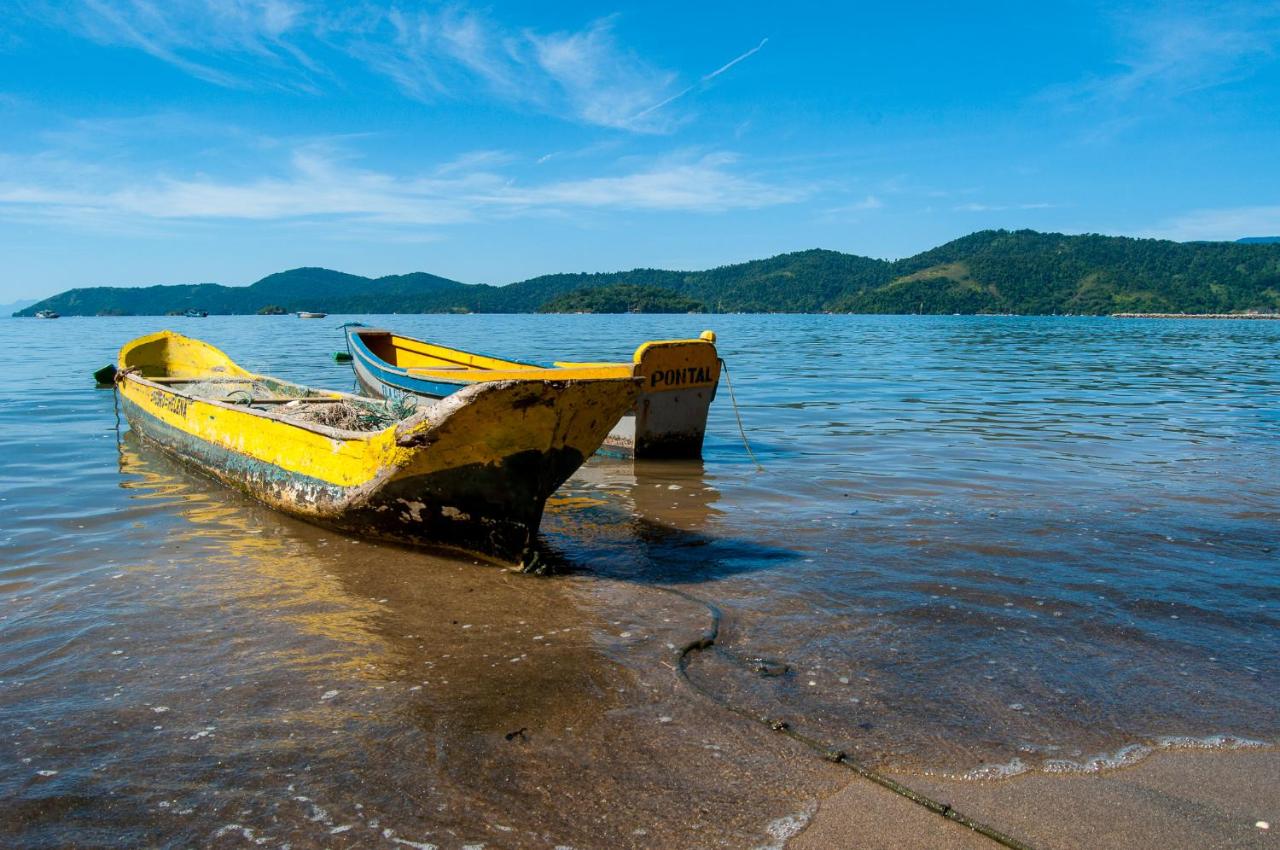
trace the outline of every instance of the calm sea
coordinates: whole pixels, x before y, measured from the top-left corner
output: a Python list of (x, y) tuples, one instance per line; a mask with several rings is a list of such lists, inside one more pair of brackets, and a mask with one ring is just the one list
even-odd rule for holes
[(1158, 747), (1274, 745), (1280, 735), (1280, 323), (976, 317), (736, 316), (399, 316), (359, 318), (463, 347), (526, 359), (624, 359), (638, 342), (716, 329), (757, 466), (744, 449), (723, 379), (702, 463), (633, 464), (594, 457), (550, 504), (542, 536), (562, 574), (533, 578), (442, 556), (363, 542), (284, 518), (192, 472), (120, 427), (111, 391), (93, 390), (90, 374), (131, 337), (167, 326), (216, 343), (248, 368), (322, 386), (351, 388), (350, 368), (331, 362), (346, 316), (311, 322), (285, 317), (0, 320), (8, 360), (0, 412), (0, 842), (25, 846), (746, 846), (783, 835), (842, 774), (696, 696), (675, 679), (673, 650), (708, 626), (708, 602), (724, 612), (720, 647), (693, 659), (690, 675), (720, 699), (791, 724), (884, 770), (987, 778), (1031, 770), (1088, 770), (1129, 762)]

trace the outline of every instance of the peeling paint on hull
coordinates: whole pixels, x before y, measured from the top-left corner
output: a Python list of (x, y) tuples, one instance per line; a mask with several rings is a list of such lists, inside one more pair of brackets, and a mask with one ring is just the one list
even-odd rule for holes
[(144, 337), (122, 350), (119, 390), (124, 413), (134, 431), (182, 460), (270, 506), (301, 519), (359, 535), (416, 545), (462, 549), (508, 564), (523, 564), (533, 545), (546, 500), (597, 447), (618, 415), (633, 403), (637, 386), (630, 380), (496, 382), (464, 390), (381, 432), (350, 432), (294, 422), (276, 414), (187, 395), (139, 375), (136, 350), (162, 343), (194, 349), (180, 352), (200, 370), (223, 358), (226, 365), (211, 367), (224, 376), (243, 372), (213, 347), (177, 335)]
[(546, 500), (584, 461), (580, 452), (566, 448), (542, 453), (523, 452), (494, 464), (468, 466), (396, 481), (362, 500), (360, 488), (342, 487), (286, 471), (205, 442), (153, 419), (127, 400), (121, 405), (132, 429), (182, 461), (272, 507), (294, 517), (359, 536), (419, 546), (451, 548), (481, 554), (507, 564), (523, 564), (534, 543)]

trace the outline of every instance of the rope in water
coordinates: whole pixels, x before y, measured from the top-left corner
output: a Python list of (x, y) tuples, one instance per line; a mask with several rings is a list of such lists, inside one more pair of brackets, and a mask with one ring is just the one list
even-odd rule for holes
[(736, 400), (729, 371), (727, 364), (723, 358), (718, 358), (719, 362), (725, 375), (727, 385), (730, 395), (732, 405), (743, 442), (747, 452), (756, 466), (758, 471), (763, 472), (764, 468), (755, 455), (750, 446)]
[(723, 709), (782, 734), (820, 753), (826, 760), (844, 767), (864, 778), (893, 792), (930, 811), (969, 829), (1011, 850), (1034, 850), (1028, 844), (968, 816), (945, 804), (852, 760), (847, 754), (825, 743), (795, 730), (783, 719), (756, 715), (717, 696), (693, 680), (688, 671), (689, 660), (694, 653), (712, 649), (718, 639), (722, 614), (714, 604), (675, 588), (654, 586), (658, 589), (707, 608), (711, 618), (710, 626), (702, 634), (679, 649), (676, 670), (680, 679), (696, 693)]
[(122, 440), (119, 388), (118, 381), (113, 380), (112, 387), (114, 415), (115, 422), (114, 429), (118, 446)]

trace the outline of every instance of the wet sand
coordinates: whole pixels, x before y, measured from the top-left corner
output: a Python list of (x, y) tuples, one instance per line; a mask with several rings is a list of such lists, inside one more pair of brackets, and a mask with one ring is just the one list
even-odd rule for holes
[[(686, 692), (672, 672), (672, 646), (705, 628), (706, 608), (646, 587), (587, 574), (545, 578), (343, 537), (286, 518), (191, 475), (169, 458), (125, 434), (120, 461), (131, 505), (79, 520), (78, 546), (110, 529), (111, 540), (125, 539), (128, 556), (93, 566), (87, 581), (30, 588), (15, 598), (5, 635), (13, 645), (36, 647), (0, 683), (0, 846), (32, 848), (169, 846), (414, 847), (737, 847), (771, 845), (803, 824), (819, 798), (841, 784), (820, 761), (742, 726)], [(23, 609), (46, 605), (78, 614), (59, 641), (35, 643), (43, 627)]]
[[(897, 775), (897, 780), (1037, 849), (1080, 848), (1131, 850), (1277, 847), (1280, 843), (1276, 822), (1280, 815), (1280, 749), (1222, 752), (1177, 751), (1157, 753), (1130, 767), (1096, 774), (1027, 774), (1003, 780), (940, 780), (928, 777)], [(822, 802), (810, 825), (787, 845), (788, 850), (821, 850), (856, 847), (866, 850), (896, 850), (900, 848), (996, 848), (1000, 845), (862, 779), (856, 779)], [(1268, 831), (1255, 826), (1259, 820), (1272, 825)]]

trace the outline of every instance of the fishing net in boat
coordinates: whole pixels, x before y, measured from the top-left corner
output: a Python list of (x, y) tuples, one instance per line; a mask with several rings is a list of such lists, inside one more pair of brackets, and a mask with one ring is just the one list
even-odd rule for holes
[(406, 397), (383, 402), (372, 400), (367, 401), (309, 394), (308, 390), (288, 385), (249, 380), (207, 380), (184, 385), (182, 390), (190, 395), (231, 404), (242, 404), (258, 409), (271, 411), (295, 420), (348, 431), (378, 431), (410, 417), (417, 411), (416, 398)]
[(196, 381), (182, 384), (178, 389), (185, 394), (200, 398), (233, 403), (239, 398), (261, 398), (275, 395), (272, 389), (262, 382), (247, 380), (224, 380), (213, 379), (202, 381)]
[(346, 400), (321, 402), (309, 402), (305, 399), (296, 400), (283, 406), (282, 413), (289, 417), (338, 429), (358, 431), (372, 431), (381, 430), (410, 417), (416, 412), (416, 400), (411, 397), (383, 402)]

